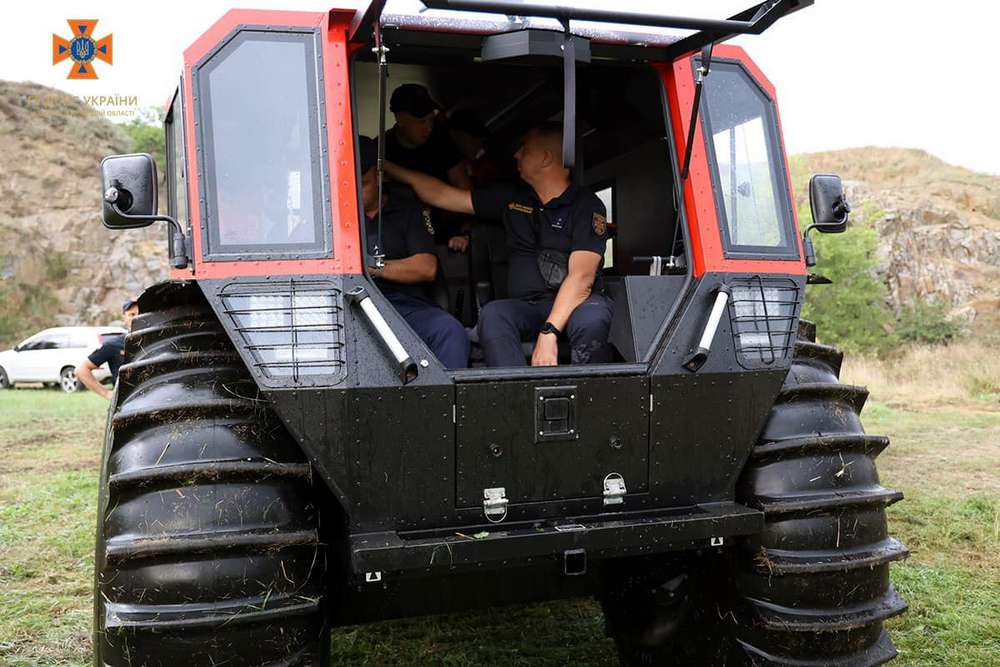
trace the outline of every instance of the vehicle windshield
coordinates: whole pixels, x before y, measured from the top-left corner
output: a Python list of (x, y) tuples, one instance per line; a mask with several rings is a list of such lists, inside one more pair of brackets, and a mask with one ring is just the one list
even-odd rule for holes
[(744, 68), (738, 62), (713, 62), (711, 75), (706, 79), (703, 120), (709, 135), (708, 152), (715, 166), (712, 173), (723, 237), (728, 255), (776, 256), (798, 258), (798, 247), (791, 213), (788, 207), (787, 178), (784, 169), (776, 118), (772, 102)]
[(199, 72), (206, 180), (211, 194), (207, 203), (209, 253), (213, 255), (283, 254), (322, 253), (329, 245), (324, 229), (321, 199), (322, 186), (320, 164), (313, 157), (320, 153), (316, 75), (315, 36), (309, 32), (247, 30), (229, 42)]

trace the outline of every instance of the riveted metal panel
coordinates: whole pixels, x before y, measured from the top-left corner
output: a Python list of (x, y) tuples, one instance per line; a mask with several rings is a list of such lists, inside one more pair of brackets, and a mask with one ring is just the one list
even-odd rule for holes
[[(565, 382), (512, 382), (459, 385), (457, 391), (456, 472), (458, 507), (482, 506), (484, 488), (504, 487), (511, 503), (594, 497), (602, 496), (604, 478), (613, 472), (623, 476), (629, 493), (641, 493), (648, 488), (648, 377), (633, 377), (588, 379), (569, 384)], [(536, 404), (548, 399), (553, 391), (573, 402), (573, 435), (558, 439), (546, 438), (544, 430), (536, 425)]]

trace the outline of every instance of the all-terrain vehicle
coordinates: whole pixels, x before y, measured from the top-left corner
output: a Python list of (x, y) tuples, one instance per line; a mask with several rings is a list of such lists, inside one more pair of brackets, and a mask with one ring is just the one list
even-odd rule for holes
[[(889, 581), (889, 564), (907, 553), (887, 532), (885, 508), (902, 496), (880, 485), (874, 461), (888, 439), (865, 434), (858, 417), (868, 392), (839, 382), (841, 353), (815, 340), (815, 328), (799, 316), (814, 259), (797, 221), (773, 86), (742, 49), (719, 44), (736, 34), (756, 34), (810, 0), (767, 0), (725, 20), (504, 0), (429, 0), (321, 13), (230, 11), (185, 51), (183, 73), (165, 119), (167, 215), (158, 214), (156, 169), (149, 155), (113, 156), (102, 162), (105, 225), (116, 229), (167, 221), (171, 279), (144, 292), (108, 420), (97, 533), (94, 648), (96, 665), (324, 664), (332, 627), (404, 616), (579, 596), (596, 596), (624, 664), (875, 665), (896, 655), (882, 622), (906, 608)], [(384, 132), (386, 91), (405, 81), (427, 85), (445, 109), (463, 106), (484, 119), (493, 156), (507, 157), (526, 128), (545, 119), (562, 121), (564, 158), (576, 182), (602, 198), (613, 233), (602, 272), (615, 311), (609, 337), (614, 363), (447, 371), (370, 280), (366, 217), (360, 214), (359, 136)], [(504, 295), (504, 244), (473, 232), (470, 277), (440, 281), (442, 303), (473, 329), (479, 307)], [(844, 231), (849, 210), (837, 177), (819, 174), (810, 183), (813, 225), (819, 231)]]

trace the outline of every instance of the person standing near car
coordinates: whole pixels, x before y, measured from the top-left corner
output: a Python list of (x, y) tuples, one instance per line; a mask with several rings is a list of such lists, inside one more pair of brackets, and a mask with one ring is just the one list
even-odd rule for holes
[[(101, 346), (87, 357), (76, 369), (76, 377), (87, 388), (108, 400), (112, 399), (112, 391), (99, 382), (92, 372), (106, 362), (112, 378), (113, 384), (117, 382), (118, 372), (124, 361), (124, 335), (117, 335), (105, 338)], [(131, 331), (132, 322), (139, 313), (139, 307), (137, 301), (130, 299), (124, 302), (122, 308), (122, 317), (126, 330)]]

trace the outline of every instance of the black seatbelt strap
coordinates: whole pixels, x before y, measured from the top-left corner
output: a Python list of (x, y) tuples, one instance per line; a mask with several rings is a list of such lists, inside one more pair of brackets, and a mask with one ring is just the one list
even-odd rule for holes
[(569, 21), (562, 21), (564, 27), (563, 42), (563, 69), (564, 91), (563, 128), (563, 165), (568, 169), (573, 169), (576, 157), (576, 46), (570, 30)]
[(703, 90), (704, 82), (710, 72), (713, 43), (709, 43), (702, 49), (700, 66), (696, 73), (695, 93), (691, 111), (684, 161), (680, 179), (685, 180), (688, 176), (696, 126), (699, 117), (700, 101)]

